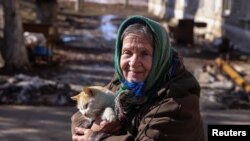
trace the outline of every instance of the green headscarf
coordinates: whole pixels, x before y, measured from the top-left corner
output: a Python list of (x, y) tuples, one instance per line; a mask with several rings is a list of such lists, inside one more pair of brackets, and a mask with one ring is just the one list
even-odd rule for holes
[(151, 70), (145, 82), (145, 86), (144, 93), (149, 94), (156, 91), (160, 86), (160, 85), (164, 83), (163, 81), (166, 80), (166, 74), (168, 74), (171, 62), (172, 55), (174, 50), (171, 46), (170, 44), (168, 35), (165, 29), (157, 22), (145, 17), (141, 16), (131, 16), (126, 19), (126, 20), (122, 22), (118, 30), (118, 33), (116, 39), (116, 45), (114, 59), (115, 68), (115, 72), (118, 77), (120, 81), (124, 79), (122, 73), (122, 71), (119, 64), (120, 60), (121, 52), (122, 47), (121, 36), (123, 32), (126, 28), (127, 27), (132, 24), (139, 23), (146, 24), (151, 30), (153, 34), (154, 40), (154, 45), (153, 62)]

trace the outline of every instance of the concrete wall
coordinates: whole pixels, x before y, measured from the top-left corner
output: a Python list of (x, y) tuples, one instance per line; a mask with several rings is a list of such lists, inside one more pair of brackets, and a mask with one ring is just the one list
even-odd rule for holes
[[(162, 4), (161, 11), (165, 9), (165, 13), (160, 15), (164, 15), (165, 20), (191, 19), (200, 22), (207, 22), (207, 28), (200, 30), (195, 28), (195, 33), (204, 34), (206, 39), (211, 42), (218, 37), (225, 36), (229, 38), (236, 47), (240, 50), (250, 54), (250, 47), (247, 46), (250, 44), (250, 0), (166, 0), (165, 4), (166, 5)], [(159, 7), (151, 7), (150, 13), (151, 12), (159, 9)], [(154, 5), (156, 0), (151, 0), (149, 5)], [(228, 7), (225, 3), (229, 3)]]
[[(250, 44), (250, 1), (248, 0), (213, 0), (207, 1), (203, 0), (203, 6), (199, 7), (199, 9), (195, 16), (197, 21), (198, 20), (207, 21), (208, 25), (206, 32), (206, 38), (212, 41), (213, 39), (217, 37), (224, 36), (228, 37), (231, 41), (238, 49), (247, 53), (250, 53), (250, 47), (247, 46)], [(227, 1), (232, 3), (231, 4), (227, 10), (225, 7)]]
[(163, 18), (165, 16), (166, 6), (165, 7), (166, 3), (166, 0), (148, 0), (148, 12), (149, 12), (161, 18)]

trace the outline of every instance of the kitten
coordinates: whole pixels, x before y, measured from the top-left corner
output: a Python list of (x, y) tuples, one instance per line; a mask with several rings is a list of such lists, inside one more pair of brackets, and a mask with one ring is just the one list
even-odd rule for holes
[(82, 91), (77, 95), (76, 96), (72, 96), (71, 99), (77, 101), (77, 109), (78, 107), (80, 113), (85, 117), (82, 125), (86, 127), (83, 128), (89, 128), (96, 119), (102, 119), (99, 123), (101, 126), (102, 122), (102, 121), (109, 122), (115, 122), (117, 119), (117, 115), (114, 109), (115, 105), (115, 97), (114, 93), (106, 88), (99, 86), (92, 86), (88, 87), (84, 87)]

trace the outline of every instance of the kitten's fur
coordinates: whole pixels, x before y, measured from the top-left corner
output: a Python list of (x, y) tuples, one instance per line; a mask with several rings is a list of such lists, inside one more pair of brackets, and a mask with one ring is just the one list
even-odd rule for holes
[(83, 123), (84, 128), (90, 128), (85, 126), (91, 126), (94, 120), (100, 117), (101, 119), (101, 121), (114, 122), (117, 120), (117, 114), (116, 114), (114, 109), (115, 105), (115, 97), (114, 93), (106, 88), (99, 86), (91, 86), (89, 87), (84, 87), (82, 91), (77, 95), (75, 96), (73, 96), (70, 98), (76, 101), (77, 101), (77, 107), (79, 110), (79, 112), (87, 118), (84, 122), (90, 122), (88, 123)]

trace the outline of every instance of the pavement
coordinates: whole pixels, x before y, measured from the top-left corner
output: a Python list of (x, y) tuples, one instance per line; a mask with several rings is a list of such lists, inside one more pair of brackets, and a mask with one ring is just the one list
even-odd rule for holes
[(76, 111), (76, 107), (55, 107), (33, 106), (28, 106), (0, 105), (0, 141), (71, 141), (71, 132), (70, 123), (71, 123), (70, 119), (72, 114)]
[[(28, 106), (6, 105), (0, 105), (0, 141), (70, 141), (71, 137), (70, 118), (73, 113), (77, 111), (75, 107), (55, 107), (33, 106)], [(204, 121), (205, 131), (208, 124), (217, 124), (250, 125), (250, 118), (249, 120), (250, 110), (239, 110), (212, 109), (208, 110), (202, 110), (201, 113)]]

